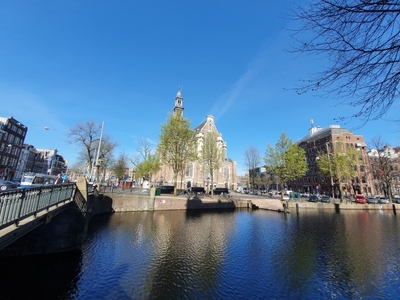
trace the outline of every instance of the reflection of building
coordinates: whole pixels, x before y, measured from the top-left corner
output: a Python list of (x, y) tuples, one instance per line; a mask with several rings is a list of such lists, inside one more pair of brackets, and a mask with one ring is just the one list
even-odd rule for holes
[(22, 174), (17, 173), (17, 169), (20, 155), (26, 135), (28, 128), (24, 125), (19, 122), (11, 116), (6, 118), (4, 117), (0, 117), (0, 178), (10, 180), (15, 180), (20, 178)]
[[(200, 151), (205, 135), (209, 132), (213, 132), (217, 134), (217, 146), (221, 149), (223, 154), (222, 157), (221, 167), (213, 172), (214, 187), (226, 187), (233, 190), (237, 188), (236, 175), (236, 162), (227, 157), (227, 143), (222, 139), (222, 134), (218, 132), (214, 122), (214, 118), (212, 115), (208, 115), (205, 121), (194, 129), (198, 143), (198, 151)], [(186, 188), (189, 186), (200, 186), (207, 187), (210, 183), (210, 174), (208, 174), (203, 170), (200, 161), (195, 161), (188, 163), (184, 176), (178, 175), (178, 188)], [(167, 166), (162, 166), (161, 170), (156, 174), (155, 179), (163, 184), (173, 185), (173, 172), (171, 168)], [(178, 91), (175, 101), (174, 113), (178, 112), (182, 114), (183, 110), (183, 99), (180, 91)]]
[(332, 125), (325, 128), (315, 127), (311, 119), (311, 127), (309, 131), (309, 135), (303, 138), (297, 142), (298, 146), (304, 149), (306, 153), (306, 159), (308, 166), (308, 170), (303, 178), (289, 184), (288, 188), (294, 191), (316, 193), (339, 196), (339, 189), (330, 177), (323, 177), (318, 174), (317, 161), (318, 154), (322, 153), (329, 156), (333, 153), (339, 143), (342, 143), (343, 150), (348, 149), (351, 147), (360, 151), (363, 160), (357, 166), (357, 174), (352, 182), (342, 183), (342, 188), (349, 193), (357, 193), (374, 194), (375, 190), (372, 184), (372, 180), (370, 172), (369, 160), (366, 147), (363, 136), (356, 135), (349, 130), (342, 128), (338, 125)]

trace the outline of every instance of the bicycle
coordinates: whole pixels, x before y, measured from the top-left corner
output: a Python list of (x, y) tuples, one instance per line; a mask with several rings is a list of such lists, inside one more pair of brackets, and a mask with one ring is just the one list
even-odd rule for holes
[(220, 198), (227, 200), (229, 199), (229, 201), (232, 197), (230, 193), (222, 193), (219, 195), (219, 199), (222, 199)]

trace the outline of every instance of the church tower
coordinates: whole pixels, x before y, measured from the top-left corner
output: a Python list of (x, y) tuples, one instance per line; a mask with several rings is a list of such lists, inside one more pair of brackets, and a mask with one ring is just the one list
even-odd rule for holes
[(175, 105), (173, 110), (174, 114), (174, 115), (181, 114), (179, 115), (183, 116), (183, 109), (184, 111), (183, 102), (183, 97), (182, 97), (180, 89), (179, 89), (176, 96), (175, 101)]

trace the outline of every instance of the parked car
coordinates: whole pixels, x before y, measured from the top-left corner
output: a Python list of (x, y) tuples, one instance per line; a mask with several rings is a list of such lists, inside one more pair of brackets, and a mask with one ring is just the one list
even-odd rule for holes
[(330, 203), (330, 197), (325, 195), (323, 195), (320, 199), (320, 201), (326, 203)]
[(216, 195), (218, 195), (223, 193), (225, 194), (229, 194), (229, 192), (228, 188), (216, 188), (213, 190), (213, 194)]
[(388, 198), (384, 197), (379, 197), (378, 202), (380, 204), (388, 204), (390, 203)]
[(187, 194), (188, 192), (192, 194), (193, 195), (204, 195), (206, 192), (204, 187), (193, 187), (189, 188), (186, 192), (185, 190), (184, 194)]
[(372, 204), (378, 204), (378, 199), (372, 196), (369, 196), (367, 200), (367, 203)]
[(318, 197), (315, 195), (310, 195), (308, 201), (311, 202), (318, 202)]
[(170, 186), (164, 185), (159, 187), (161, 195), (162, 194), (173, 194), (174, 192), (174, 186)]
[(357, 194), (355, 200), (356, 203), (366, 204), (367, 202), (367, 197), (362, 194)]
[(18, 188), (19, 186), (19, 184), (15, 182), (4, 180), (0, 180), (0, 190), (3, 191), (14, 189)]

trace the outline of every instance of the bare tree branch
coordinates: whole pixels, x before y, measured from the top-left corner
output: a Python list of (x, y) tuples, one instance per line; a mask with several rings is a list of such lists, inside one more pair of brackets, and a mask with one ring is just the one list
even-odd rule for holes
[(303, 81), (301, 86), (294, 89), (300, 94), (320, 90), (327, 96), (335, 95), (341, 98), (337, 104), (345, 104), (358, 108), (358, 112), (350, 116), (339, 116), (339, 120), (355, 118), (361, 121), (362, 125), (369, 121), (378, 119), (385, 115), (394, 104), (398, 105), (400, 72), (399, 64), (400, 60), (400, 28), (399, 23), (400, 5), (399, 1), (379, 1), (313, 0), (306, 7), (299, 4), (292, 10), (293, 17), (301, 22), (301, 26), (295, 30), (293, 35), (295, 42), (293, 52), (317, 54), (317, 58), (327, 59), (329, 64), (323, 71), (315, 75), (314, 79)]

